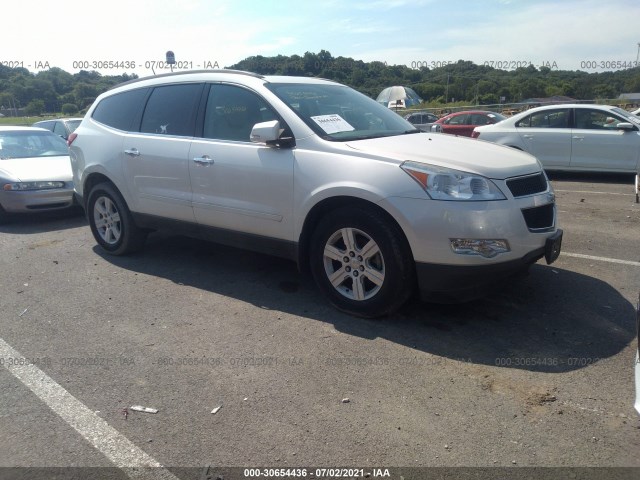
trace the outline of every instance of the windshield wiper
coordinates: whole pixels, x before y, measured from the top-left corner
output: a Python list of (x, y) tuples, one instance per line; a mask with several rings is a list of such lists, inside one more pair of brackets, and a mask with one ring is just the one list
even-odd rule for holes
[(404, 134), (411, 134), (423, 132), (419, 129), (415, 128), (416, 129), (407, 130), (402, 133)]

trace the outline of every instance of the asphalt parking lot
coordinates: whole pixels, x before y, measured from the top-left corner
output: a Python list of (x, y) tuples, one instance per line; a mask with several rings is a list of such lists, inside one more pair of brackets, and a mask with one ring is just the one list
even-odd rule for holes
[[(217, 472), (230, 467), (310, 468), (323, 467), (386, 468), (413, 467), (505, 467), (514, 475), (518, 467), (640, 467), (640, 418), (634, 410), (635, 305), (640, 287), (640, 205), (634, 203), (633, 176), (553, 175), (561, 225), (565, 232), (562, 255), (554, 265), (536, 264), (527, 276), (497, 287), (490, 297), (463, 305), (436, 305), (413, 301), (392, 318), (372, 321), (347, 317), (329, 307), (311, 281), (298, 273), (292, 262), (180, 237), (152, 235), (143, 253), (128, 257), (108, 257), (98, 249), (83, 217), (76, 212), (19, 219), (0, 227), (0, 351), (5, 367), (0, 369), (0, 467), (103, 467), (100, 477), (121, 478), (145, 474), (105, 467), (164, 465), (170, 469), (146, 472), (158, 478), (216, 478)], [(639, 469), (617, 470), (614, 478), (638, 478)], [(131, 411), (133, 404), (155, 408), (158, 414)], [(8, 477), (28, 474), (23, 470), (3, 470)], [(243, 469), (235, 471), (239, 478), (248, 478)]]

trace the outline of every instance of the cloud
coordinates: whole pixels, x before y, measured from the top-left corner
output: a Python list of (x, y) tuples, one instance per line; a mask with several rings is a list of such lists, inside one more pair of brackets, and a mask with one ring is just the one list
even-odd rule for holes
[[(612, 7), (611, 3), (588, 0), (557, 3), (527, 3), (518, 8), (501, 8), (484, 17), (476, 17), (456, 26), (443, 29), (431, 29), (421, 38), (419, 33), (413, 33), (412, 42), (390, 42), (374, 46), (370, 43), (367, 50), (353, 51), (355, 57), (367, 60), (382, 60), (392, 64), (402, 64), (410, 66), (412, 62), (422, 61), (433, 62), (470, 60), (478, 64), (492, 62), (515, 66), (530, 61), (537, 67), (555, 63), (559, 69), (573, 70), (581, 68), (585, 61), (634, 61), (637, 49), (636, 19), (640, 17), (640, 3), (629, 3), (624, 11)], [(414, 45), (425, 45), (421, 49)]]

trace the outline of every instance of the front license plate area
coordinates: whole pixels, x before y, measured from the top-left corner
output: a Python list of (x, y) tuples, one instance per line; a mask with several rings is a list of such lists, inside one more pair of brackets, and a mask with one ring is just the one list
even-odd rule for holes
[(551, 264), (556, 261), (560, 254), (563, 234), (563, 230), (558, 229), (556, 233), (552, 236), (547, 239), (545, 245), (545, 257), (547, 264)]

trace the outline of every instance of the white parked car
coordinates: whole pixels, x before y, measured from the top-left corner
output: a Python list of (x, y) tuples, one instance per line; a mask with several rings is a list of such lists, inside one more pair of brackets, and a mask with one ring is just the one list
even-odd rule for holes
[(640, 118), (617, 107), (586, 104), (541, 106), (521, 113), (495, 124), (475, 128), (473, 137), (522, 150), (534, 155), (547, 170), (568, 170), (637, 173), (640, 159)]
[(20, 214), (68, 208), (73, 205), (73, 188), (68, 147), (63, 139), (47, 130), (29, 127), (0, 126), (0, 224), (12, 214)]
[(164, 229), (199, 236), (221, 243), (294, 259), (303, 273), (310, 273), (333, 305), (352, 314), (367, 317), (385, 315), (398, 309), (418, 287), (425, 298), (467, 299), (496, 287), (492, 280), (524, 269), (544, 256), (550, 264), (558, 257), (563, 233), (557, 226), (553, 191), (538, 161), (528, 154), (482, 142), (420, 132), (394, 112), (346, 86), (320, 79), (261, 75), (225, 70), (169, 74), (129, 82), (99, 96), (76, 131), (69, 137), (75, 193), (86, 210), (93, 235), (104, 250), (118, 256), (141, 248), (149, 229)]

